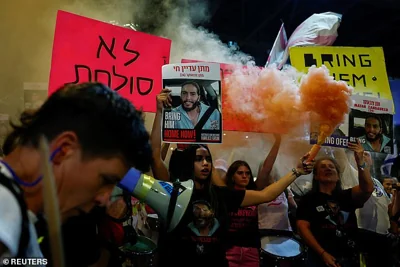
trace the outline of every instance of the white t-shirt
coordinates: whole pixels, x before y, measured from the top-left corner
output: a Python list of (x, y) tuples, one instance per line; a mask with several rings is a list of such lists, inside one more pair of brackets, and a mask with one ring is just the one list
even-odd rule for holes
[[(288, 201), (284, 192), (283, 192), (273, 201), (265, 203), (258, 205), (258, 213), (259, 229), (266, 229), (281, 230), (292, 231), (288, 215)], [(289, 190), (288, 196), (293, 193)]]
[[(15, 197), (8, 189), (1, 185), (0, 186), (0, 240), (8, 249), (9, 251), (0, 256), (0, 262), (3, 262), (3, 258), (16, 257), (18, 250), (20, 240), (21, 232), (22, 217), (17, 199)], [(28, 212), (28, 216), (30, 221), (29, 229), (30, 231), (30, 238), (28, 247), (26, 250), (26, 258), (43, 258), (43, 255), (38, 244), (36, 231), (34, 227), (34, 223), (37, 217), (32, 212)], [(12, 179), (12, 175), (0, 161), (0, 172), (7, 177)]]
[(388, 212), (388, 207), (390, 203), (390, 199), (385, 192), (383, 187), (381, 183), (377, 179), (373, 178), (374, 184), (374, 190), (371, 196), (364, 205), (363, 208), (356, 210), (356, 214), (358, 223), (358, 227), (367, 230), (381, 234), (387, 234), (390, 227), (390, 222)]

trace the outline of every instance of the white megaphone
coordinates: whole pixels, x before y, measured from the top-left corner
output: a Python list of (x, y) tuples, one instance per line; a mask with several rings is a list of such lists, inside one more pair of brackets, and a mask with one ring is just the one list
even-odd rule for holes
[[(150, 206), (159, 216), (162, 221), (169, 223), (168, 231), (172, 231), (178, 224), (182, 218), (191, 199), (194, 184), (192, 180), (189, 180), (175, 185), (169, 182), (160, 181), (133, 168), (131, 168), (118, 185), (121, 189), (129, 192), (136, 198)], [(176, 201), (170, 201), (172, 196), (177, 196), (174, 212), (169, 215), (169, 204)]]

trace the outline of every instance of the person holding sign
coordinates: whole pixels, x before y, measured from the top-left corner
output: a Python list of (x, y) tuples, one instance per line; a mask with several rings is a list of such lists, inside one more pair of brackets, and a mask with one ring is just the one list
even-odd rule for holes
[(184, 82), (181, 87), (181, 99), (182, 103), (171, 111), (179, 113), (180, 120), (175, 120), (175, 129), (193, 129), (201, 122), (203, 117), (205, 118), (204, 125), (201, 129), (206, 130), (219, 130), (220, 120), (220, 114), (217, 109), (213, 109), (209, 106), (201, 102), (201, 89), (198, 83), (191, 81)]
[[(302, 175), (309, 174), (314, 166), (314, 162), (303, 164), (309, 155), (307, 154), (299, 160), (297, 165), (283, 177), (271, 185), (261, 190), (236, 190), (227, 188), (224, 181), (218, 180), (210, 151), (206, 145), (190, 145), (183, 153), (180, 164), (181, 168), (178, 179), (182, 181), (190, 179), (194, 181), (194, 189), (190, 202), (182, 219), (174, 230), (160, 237), (159, 248), (160, 255), (159, 266), (167, 266), (184, 267), (188, 266), (197, 267), (212, 266), (229, 267), (226, 257), (226, 234), (229, 229), (228, 212), (236, 212), (241, 207), (248, 207), (271, 201), (281, 194), (293, 181)], [(171, 99), (169, 95), (169, 90), (163, 89), (157, 97), (157, 111), (151, 135), (151, 141), (154, 161), (151, 169), (156, 179), (167, 181), (171, 181), (171, 176), (161, 158), (161, 112), (163, 108), (171, 106)], [(194, 231), (193, 222), (202, 217), (197, 223), (210, 224), (207, 231), (200, 232)], [(195, 207), (196, 203), (207, 203), (211, 205), (202, 205), (202, 211)]]
[[(389, 220), (390, 206), (391, 201), (389, 197), (385, 192), (383, 185), (376, 179), (372, 177), (374, 185), (374, 190), (371, 196), (361, 209), (356, 210), (357, 219), (359, 228), (359, 239), (360, 247), (364, 253), (366, 264), (366, 266), (393, 266), (393, 261), (392, 257), (393, 249), (393, 241), (389, 231), (392, 228)], [(373, 169), (373, 160), (369, 152), (364, 152), (364, 159), (372, 174)]]
[(305, 195), (299, 203), (297, 211), (297, 227), (300, 235), (305, 242), (310, 248), (308, 252), (308, 259), (307, 266), (318, 267), (326, 266), (335, 267), (346, 267), (359, 266), (359, 252), (356, 246), (357, 230), (357, 222), (355, 210), (362, 207), (372, 194), (374, 187), (371, 177), (369, 168), (366, 163), (364, 157), (364, 150), (359, 141), (355, 144), (349, 142), (349, 147), (354, 153), (355, 160), (358, 166), (358, 176), (359, 184), (343, 191), (340, 179), (340, 167), (335, 159), (328, 157), (321, 158), (316, 161), (313, 172), (313, 186), (311, 192)]
[(371, 114), (366, 117), (365, 122), (365, 134), (359, 138), (361, 142), (363, 147), (366, 151), (375, 152), (383, 152), (387, 153), (386, 151), (389, 147), (389, 153), (392, 147), (386, 145), (390, 144), (391, 139), (382, 133), (383, 126), (381, 118), (375, 114)]

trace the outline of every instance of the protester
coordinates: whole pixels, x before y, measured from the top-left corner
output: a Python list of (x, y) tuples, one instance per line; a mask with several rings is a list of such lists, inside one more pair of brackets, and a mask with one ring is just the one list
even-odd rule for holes
[(318, 159), (314, 167), (313, 174), (313, 188), (311, 192), (304, 196), (299, 204), (297, 212), (297, 225), (300, 236), (309, 247), (308, 260), (307, 266), (329, 266), (338, 267), (357, 266), (359, 263), (359, 254), (355, 243), (357, 236), (357, 223), (355, 210), (363, 206), (373, 192), (373, 185), (369, 169), (364, 160), (364, 150), (358, 139), (357, 144), (349, 143), (349, 149), (354, 150), (354, 155), (358, 168), (358, 173), (359, 185), (346, 190), (342, 189), (340, 181), (340, 168), (335, 159), (329, 157)]
[[(259, 228), (264, 235), (273, 234), (288, 235), (293, 231), (289, 216), (289, 211), (291, 210), (295, 211), (297, 207), (293, 194), (289, 188), (288, 188), (283, 192), (273, 201), (259, 205), (258, 209), (259, 223)], [(257, 176), (257, 181), (261, 183), (261, 188), (264, 188), (275, 182), (279, 177), (277, 173), (277, 169), (274, 165), (279, 149), (281, 142), (281, 135), (275, 135), (275, 141), (267, 158), (260, 165), (259, 172)]]
[[(180, 180), (190, 179), (194, 181), (195, 186), (191, 201), (179, 225), (170, 233), (165, 236), (159, 244), (160, 254), (160, 266), (228, 266), (225, 254), (225, 236), (229, 225), (227, 218), (228, 212), (236, 212), (239, 207), (248, 207), (273, 200), (291, 183), (298, 177), (311, 171), (313, 163), (303, 165), (303, 161), (309, 156), (305, 155), (296, 167), (277, 182), (260, 191), (248, 190), (231, 190), (227, 188), (213, 185), (214, 181), (220, 184), (224, 184), (217, 177), (213, 178), (215, 171), (210, 151), (206, 145), (191, 145), (184, 151), (185, 155), (182, 159), (181, 166), (182, 170)], [(170, 177), (167, 170), (161, 159), (161, 138), (160, 133), (162, 108), (171, 106), (169, 91), (164, 89), (157, 97), (157, 111), (152, 131), (151, 139), (154, 163), (152, 169), (157, 179), (169, 181)], [(202, 223), (204, 227), (208, 227), (207, 231), (197, 231), (191, 226), (196, 219), (198, 224)], [(201, 207), (194, 205), (197, 203), (202, 203)], [(213, 222), (212, 226), (208, 224)]]
[[(226, 241), (228, 249), (226, 254), (230, 267), (243, 266), (252, 267), (250, 266), (258, 267), (260, 264), (259, 250), (261, 247), (260, 236), (258, 228), (258, 220), (259, 222), (258, 207), (266, 204), (262, 204), (257, 206), (242, 207), (236, 212), (230, 212), (229, 215), (230, 222)], [(268, 185), (273, 184), (268, 182), (268, 178), (277, 155), (281, 139), (279, 135), (275, 135), (276, 141), (271, 150), (265, 159), (255, 181), (250, 167), (247, 162), (239, 160), (232, 163), (228, 169), (226, 174), (225, 181), (229, 189), (244, 190), (262, 190)], [(229, 199), (224, 200), (229, 202)]]
[[(391, 227), (389, 217), (389, 210), (390, 198), (385, 192), (383, 185), (376, 179), (372, 177), (374, 188), (373, 192), (370, 198), (367, 200), (362, 208), (356, 210), (356, 213), (359, 230), (358, 239), (357, 241), (361, 250), (365, 256), (367, 266), (393, 266), (392, 245), (392, 239), (390, 238), (389, 231)], [(371, 172), (373, 169), (373, 161), (369, 152), (364, 152), (364, 159)]]
[(96, 83), (85, 83), (78, 85), (66, 85), (50, 96), (44, 104), (36, 111), (23, 113), (18, 123), (13, 125), (13, 133), (16, 142), (9, 152), (0, 163), (0, 214), (0, 257), (42, 257), (33, 223), (36, 221), (36, 215), (43, 214), (43, 201), (53, 201), (49, 199), (43, 199), (41, 162), (48, 159), (42, 159), (38, 148), (39, 139), (42, 135), (49, 141), (50, 159), (57, 185), (58, 199), (61, 217), (63, 221), (82, 212), (87, 213), (97, 205), (105, 205), (115, 184), (121, 180), (132, 165), (143, 171), (147, 171), (151, 162), (151, 151), (148, 134), (145, 130), (142, 113), (134, 108), (130, 102), (102, 84)]

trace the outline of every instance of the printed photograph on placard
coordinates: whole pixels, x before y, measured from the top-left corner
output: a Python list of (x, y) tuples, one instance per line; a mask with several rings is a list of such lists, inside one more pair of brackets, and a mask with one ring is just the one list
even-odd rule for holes
[(185, 64), (174, 64), (164, 65), (162, 69), (163, 87), (169, 89), (172, 102), (172, 108), (164, 108), (163, 112), (162, 133), (162, 138), (164, 142), (175, 143), (222, 143), (221, 86), (220, 70), (219, 64), (209, 63), (187, 63)]
[(355, 100), (354, 105), (349, 115), (349, 130), (350, 142), (356, 142), (356, 139), (359, 139), (365, 151), (389, 154), (394, 153), (393, 140), (393, 123), (392, 104), (389, 100), (359, 96), (356, 96), (352, 98)]
[[(348, 116), (346, 116), (344, 123), (340, 125), (335, 130), (329, 137), (325, 138), (325, 141), (322, 146), (326, 146), (343, 148), (347, 148), (348, 146), (349, 131)], [(314, 145), (315, 144), (317, 143), (318, 139), (320, 125), (321, 124), (313, 122), (315, 123), (311, 123), (310, 130), (310, 144)], [(318, 120), (311, 118), (311, 122), (316, 121)], [(313, 116), (315, 115), (310, 115)]]

